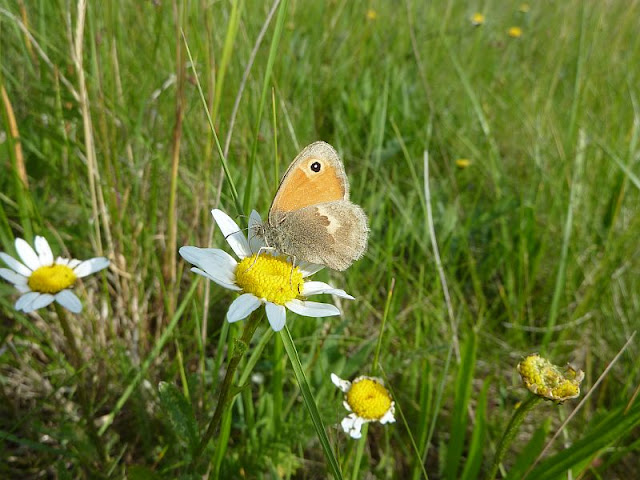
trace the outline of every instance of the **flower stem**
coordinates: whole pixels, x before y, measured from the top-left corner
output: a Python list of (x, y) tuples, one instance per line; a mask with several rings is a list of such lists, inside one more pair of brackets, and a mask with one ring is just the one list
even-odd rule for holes
[(88, 434), (97, 452), (102, 463), (106, 463), (107, 457), (103, 442), (101, 442), (93, 419), (90, 399), (87, 393), (87, 389), (92, 389), (91, 374), (87, 375), (87, 370), (83, 367), (85, 363), (83, 356), (80, 351), (75, 337), (68, 321), (65, 310), (56, 301), (54, 305), (60, 324), (66, 338), (71, 354), (71, 362), (74, 370), (80, 374), (80, 380), (77, 391), (83, 416), (87, 425)]
[(212, 418), (205, 433), (193, 455), (191, 466), (194, 467), (205, 448), (219, 429), (223, 415), (231, 405), (233, 397), (239, 392), (233, 388), (233, 378), (238, 367), (239, 363), (247, 349), (252, 338), (262, 317), (261, 315), (252, 315), (245, 323), (241, 339), (235, 341), (233, 352), (221, 386), (217, 405)]
[(498, 445), (491, 470), (485, 480), (493, 480), (497, 473), (499, 466), (503, 459), (509, 445), (510, 445), (519, 429), (520, 426), (527, 415), (543, 398), (536, 395), (531, 395), (526, 401), (517, 408), (512, 416)]

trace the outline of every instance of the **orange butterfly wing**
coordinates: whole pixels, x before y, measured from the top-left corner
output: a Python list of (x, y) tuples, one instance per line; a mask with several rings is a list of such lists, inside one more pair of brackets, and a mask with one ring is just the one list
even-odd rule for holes
[[(348, 184), (343, 165), (333, 147), (324, 142), (315, 142), (307, 147), (296, 157), (283, 177), (270, 209), (270, 213), (275, 212), (289, 212), (313, 205), (332, 201), (348, 199)], [(315, 171), (318, 167), (320, 171)]]

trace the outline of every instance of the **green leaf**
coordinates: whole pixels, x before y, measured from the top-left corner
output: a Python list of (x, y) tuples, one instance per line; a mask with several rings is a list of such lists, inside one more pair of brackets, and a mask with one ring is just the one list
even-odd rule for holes
[(183, 443), (187, 445), (193, 454), (198, 443), (197, 424), (193, 412), (192, 407), (190, 403), (175, 385), (165, 382), (160, 382), (158, 387), (161, 404), (164, 411), (167, 415), (173, 428), (173, 432)]

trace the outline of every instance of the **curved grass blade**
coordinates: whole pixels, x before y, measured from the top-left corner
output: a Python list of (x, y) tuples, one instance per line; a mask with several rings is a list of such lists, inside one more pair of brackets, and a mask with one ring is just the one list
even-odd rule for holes
[(288, 355), (306, 406), (308, 410), (315, 428), (324, 453), (334, 477), (338, 480), (342, 480), (343, 476), (337, 459), (331, 447), (325, 428), (324, 424), (321, 418), (314, 398), (309, 386), (289, 330), (286, 324), (284, 328), (280, 333), (287, 355)]

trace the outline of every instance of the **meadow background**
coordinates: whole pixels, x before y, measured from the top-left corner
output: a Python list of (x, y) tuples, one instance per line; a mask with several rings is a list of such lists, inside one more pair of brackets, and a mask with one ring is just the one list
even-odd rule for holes
[[(56, 253), (83, 259), (106, 254), (113, 264), (107, 272), (85, 279), (79, 291), (85, 311), (69, 318), (86, 360), (82, 373), (74, 370), (53, 308), (25, 316), (12, 309), (18, 293), (7, 282), (0, 282), (0, 478), (51, 478), (327, 478), (329, 470), (281, 342), (264, 321), (253, 342), (267, 341), (218, 441), (210, 445), (195, 471), (189, 465), (188, 428), (204, 429), (213, 412), (228, 353), (243, 326), (225, 324), (226, 309), (236, 295), (194, 276), (176, 251), (184, 244), (228, 249), (209, 212), (218, 206), (244, 225), (252, 208), (265, 216), (283, 170), (302, 147), (320, 138), (335, 146), (344, 160), (354, 199), (369, 214), (371, 233), (368, 253), (345, 272), (322, 271), (316, 277), (352, 294), (357, 300), (340, 302), (343, 316), (321, 319), (287, 316), (287, 321), (340, 466), (346, 478), (482, 478), (491, 466), (498, 442), (516, 406), (529, 396), (514, 367), (524, 355), (539, 351), (559, 366), (569, 362), (586, 372), (582, 394), (592, 393), (526, 478), (636, 478), (640, 473), (639, 347), (635, 339), (592, 392), (598, 378), (638, 327), (640, 315), (640, 50), (639, 1), (487, 2), (443, 1), (281, 1), (267, 23), (271, 1), (106, 1), (0, 0), (0, 250), (14, 254), (13, 238), (45, 235)], [(380, 367), (397, 403), (396, 424), (371, 426), (360, 444), (341, 432), (342, 395), (329, 381), (331, 371), (346, 379), (369, 373), (381, 337)], [(506, 455), (501, 474), (520, 479), (578, 403), (577, 399), (558, 406), (544, 401), (528, 416)], [(78, 391), (88, 387), (103, 454), (96, 449), (79, 409)], [(198, 79), (242, 206), (234, 203), (197, 85)], [(429, 201), (446, 285), (439, 274), (428, 225)], [(429, 153), (429, 197), (425, 195), (424, 151)], [(175, 386), (170, 397), (158, 395), (160, 381)], [(486, 18), (476, 27), (469, 18), (478, 11)], [(513, 26), (522, 28), (520, 37), (507, 34)]]

